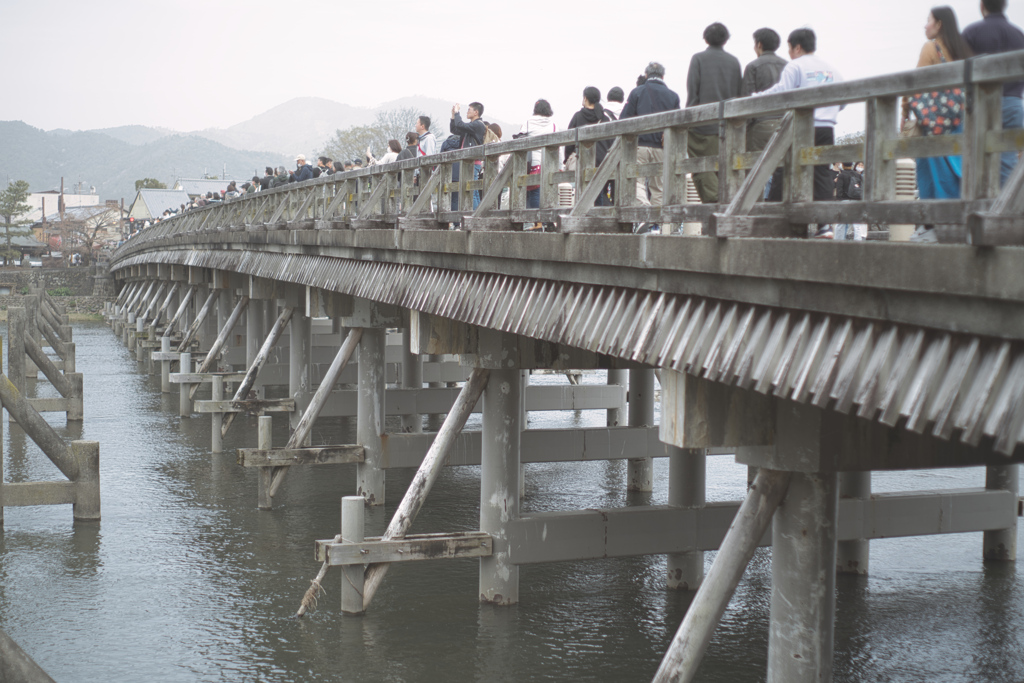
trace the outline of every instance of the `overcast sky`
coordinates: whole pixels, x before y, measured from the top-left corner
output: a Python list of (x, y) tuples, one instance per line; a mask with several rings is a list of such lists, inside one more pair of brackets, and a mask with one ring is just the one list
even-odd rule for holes
[[(547, 98), (564, 126), (579, 107), (583, 87), (595, 84), (603, 93), (616, 84), (628, 91), (650, 59), (666, 64), (666, 82), (685, 99), (686, 72), (693, 53), (703, 49), (702, 29), (714, 20), (724, 22), (734, 36), (725, 47), (745, 64), (753, 58), (751, 33), (766, 25), (784, 37), (795, 27), (812, 27), (818, 35), (818, 53), (848, 80), (913, 68), (924, 40), (923, 28), (931, 3), (912, 0), (869, 0), (832, 2), (801, 0), (565, 1), (491, 5), (479, 2), (380, 0), (251, 0), (243, 2), (120, 0), (65, 1), (0, 0), (0, 39), (6, 62), (0, 120), (20, 120), (39, 128), (89, 129), (138, 124), (184, 131), (226, 127), (248, 119), (296, 96), (317, 96), (356, 106), (372, 106), (407, 95), (427, 95), (465, 103), (479, 99), (492, 117), (508, 122), (523, 122), (537, 98)], [(953, 0), (962, 27), (980, 18), (979, 0)], [(863, 108), (841, 114), (839, 133), (863, 129)], [(1008, 19), (1024, 25), (1024, 0), (1009, 0)]]

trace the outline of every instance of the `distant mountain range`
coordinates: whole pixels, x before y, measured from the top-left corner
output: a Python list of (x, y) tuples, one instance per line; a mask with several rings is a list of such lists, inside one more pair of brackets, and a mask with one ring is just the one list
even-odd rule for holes
[(66, 191), (79, 182), (87, 189), (94, 186), (101, 199), (124, 199), (127, 206), (135, 197), (134, 181), (143, 178), (155, 178), (170, 186), (179, 177), (200, 178), (206, 175), (246, 180), (269, 165), (292, 167), (297, 152), (311, 158), (337, 130), (371, 123), (378, 112), (408, 107), (424, 112), (445, 127), (452, 103), (434, 98), (417, 96), (398, 99), (373, 108), (356, 107), (320, 98), (306, 97), (293, 99), (241, 123), (222, 129), (209, 129), (184, 133), (167, 129), (133, 125), (86, 131), (55, 130), (43, 131), (20, 121), (0, 121), (0, 182), (8, 178), (28, 180), (32, 192), (58, 189), (63, 176)]

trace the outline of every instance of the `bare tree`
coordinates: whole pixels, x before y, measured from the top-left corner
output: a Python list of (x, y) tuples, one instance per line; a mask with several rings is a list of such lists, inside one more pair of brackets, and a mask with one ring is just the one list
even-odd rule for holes
[[(380, 156), (388, 151), (388, 140), (397, 139), (404, 148), (404, 140), (406, 133), (414, 131), (416, 122), (423, 111), (410, 107), (378, 112), (374, 122), (369, 125), (351, 127), (337, 130), (335, 136), (323, 144), (318, 154), (344, 161), (364, 158), (366, 150), (369, 146), (375, 156)], [(444, 134), (443, 130), (432, 120), (431, 131), (440, 140)]]
[[(95, 252), (103, 244), (113, 241), (120, 237), (119, 228), (121, 224), (121, 208), (111, 206), (80, 207), (73, 218), (66, 218), (62, 227), (62, 245), (68, 253), (80, 253), (83, 265), (90, 265)], [(115, 238), (110, 237), (111, 229), (115, 229)]]

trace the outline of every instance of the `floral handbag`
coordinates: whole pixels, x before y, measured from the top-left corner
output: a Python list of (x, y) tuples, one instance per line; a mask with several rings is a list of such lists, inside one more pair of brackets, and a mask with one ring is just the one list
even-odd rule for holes
[(914, 94), (909, 99), (910, 109), (919, 122), (923, 133), (927, 135), (938, 135), (947, 134), (958, 128), (962, 124), (963, 110), (963, 91), (960, 87), (948, 90)]
[[(941, 91), (935, 91), (916, 94), (908, 98), (910, 109), (920, 124), (921, 132), (925, 135), (938, 135), (947, 134), (958, 128), (962, 122), (964, 103), (963, 91), (960, 87)], [(936, 41), (935, 45), (940, 61), (946, 63), (946, 58)]]

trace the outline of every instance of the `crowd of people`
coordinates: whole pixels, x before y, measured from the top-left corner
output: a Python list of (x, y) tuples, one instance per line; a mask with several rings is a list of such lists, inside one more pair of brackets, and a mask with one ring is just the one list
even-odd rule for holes
[[(754, 58), (743, 68), (738, 58), (724, 49), (731, 36), (724, 23), (709, 24), (702, 35), (708, 48), (692, 56), (686, 80), (686, 103), (666, 84), (664, 65), (651, 61), (627, 96), (621, 87), (609, 88), (605, 102), (598, 87), (589, 86), (583, 89), (580, 109), (572, 114), (567, 129), (715, 103), (735, 98), (767, 95), (839, 82), (842, 76), (819, 54), (816, 35), (809, 27), (793, 30), (787, 38), (788, 61), (776, 54), (782, 43), (778, 32), (764, 27), (752, 33)], [(472, 101), (463, 113), (459, 103), (451, 107), (450, 136), (439, 143), (430, 131), (431, 118), (421, 115), (402, 141), (393, 138), (379, 160), (368, 148), (364, 158), (340, 163), (321, 155), (314, 166), (297, 154), (295, 170), (267, 167), (263, 177), (256, 176), (238, 188), (233, 181), (225, 191), (196, 198), (183, 210), (369, 165), (383, 164), (501, 141), (501, 126), (483, 120), (484, 104)], [(965, 59), (970, 56), (1024, 50), (1024, 33), (1005, 18), (1006, 0), (980, 0), (981, 19), (960, 32), (954, 10), (944, 6), (930, 10), (924, 29), (927, 41), (921, 51), (918, 67)], [(906, 97), (903, 106), (904, 134), (954, 134), (962, 131), (963, 91), (957, 88), (943, 93), (939, 104)], [(814, 166), (813, 200), (863, 200), (864, 163), (825, 165)], [(917, 182), (921, 199), (960, 197), (961, 157), (936, 157), (917, 160)], [(717, 121), (689, 128), (686, 146), (689, 157), (717, 157), (720, 139)], [(540, 98), (514, 138), (542, 135), (560, 130), (549, 101)], [(1004, 85), (1002, 115), (1004, 129), (1024, 127), (1023, 81)], [(763, 151), (780, 124), (781, 115), (751, 119), (746, 130), (746, 151)], [(826, 146), (835, 144), (834, 130), (841, 106), (827, 106), (814, 111), (814, 145)], [(637, 164), (661, 164), (664, 155), (662, 134), (650, 133), (638, 137)], [(662, 178), (658, 175), (636, 180), (635, 197), (640, 205), (661, 206), (663, 193)], [(718, 173), (708, 171), (693, 173), (693, 184), (702, 203), (719, 202)], [(821, 225), (816, 238), (864, 239), (868, 227), (861, 225)], [(763, 192), (765, 201), (783, 200), (783, 170), (777, 169)], [(557, 163), (562, 170), (573, 170), (577, 162), (577, 149), (569, 144)], [(526, 208), (540, 208), (540, 183), (527, 186)], [(540, 175), (543, 154), (540, 150), (529, 153), (527, 174)], [(1002, 154), (1001, 179), (1005, 182), (1019, 155), (1010, 152)], [(599, 195), (596, 205), (614, 205), (616, 188), (610, 181)], [(933, 226), (919, 226), (914, 241), (935, 241)], [(596, 164), (600, 164), (611, 146), (611, 140), (596, 144)], [(637, 231), (661, 232), (657, 224), (642, 224)], [(473, 180), (483, 175), (482, 160), (473, 165)], [(459, 194), (451, 195), (452, 211), (459, 209)], [(478, 208), (481, 192), (473, 191), (473, 209)], [(459, 164), (453, 166), (453, 181), (459, 181)], [(939, 122), (934, 121), (935, 107), (940, 107)], [(542, 229), (540, 222), (525, 229)]]

